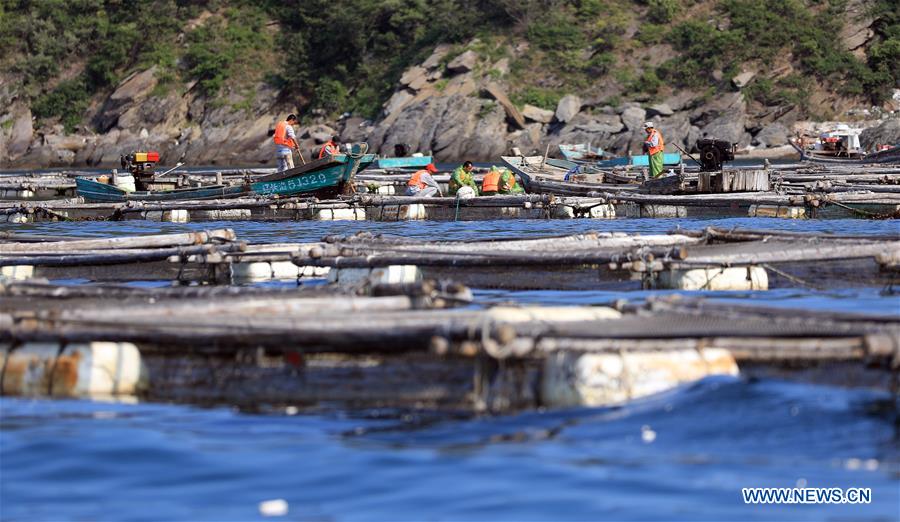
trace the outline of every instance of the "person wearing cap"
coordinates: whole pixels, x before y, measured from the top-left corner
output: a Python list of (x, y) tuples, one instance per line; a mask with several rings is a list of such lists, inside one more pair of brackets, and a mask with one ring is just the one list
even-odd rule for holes
[(477, 183), (474, 181), (472, 173), (474, 169), (474, 167), (471, 161), (465, 161), (461, 166), (456, 168), (451, 175), (451, 178), (449, 184), (449, 195), (456, 195), (459, 190), (464, 187), (469, 187), (474, 191), (474, 195), (477, 196), (479, 192)]
[(644, 123), (644, 127), (646, 134), (646, 138), (643, 144), (643, 149), (649, 158), (649, 174), (650, 178), (655, 178), (661, 175), (663, 171), (664, 161), (664, 141), (662, 135), (655, 127), (653, 122), (649, 121)]
[(323, 145), (319, 152), (318, 159), (326, 158), (326, 156), (340, 154), (340, 137), (336, 135), (333, 135), (330, 140)]
[(437, 195), (441, 195), (440, 187), (431, 175), (437, 173), (437, 169), (433, 163), (429, 163), (426, 168), (415, 172), (411, 177), (407, 184), (407, 188), (405, 194), (407, 196), (430, 197)]

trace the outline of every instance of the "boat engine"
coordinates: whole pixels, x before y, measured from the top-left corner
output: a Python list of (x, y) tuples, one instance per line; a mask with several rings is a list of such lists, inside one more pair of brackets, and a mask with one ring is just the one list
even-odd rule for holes
[(398, 143), (394, 145), (394, 157), (405, 157), (409, 155), (410, 151), (410, 145), (403, 143)]
[(697, 140), (696, 146), (700, 155), (701, 171), (708, 172), (717, 171), (721, 170), (724, 162), (734, 160), (735, 145), (728, 141), (705, 138)]
[(120, 162), (123, 169), (133, 175), (135, 180), (135, 184), (138, 190), (147, 190), (147, 186), (153, 178), (153, 170), (159, 161), (159, 153), (154, 151), (146, 152), (134, 152), (120, 157)]

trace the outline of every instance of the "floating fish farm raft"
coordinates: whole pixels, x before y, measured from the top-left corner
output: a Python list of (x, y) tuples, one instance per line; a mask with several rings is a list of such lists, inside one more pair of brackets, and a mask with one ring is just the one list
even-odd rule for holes
[[(526, 182), (529, 194), (480, 197), (467, 199), (452, 197), (419, 198), (402, 196), (409, 174), (381, 171), (362, 171), (355, 176), (356, 194), (330, 200), (302, 197), (239, 197), (219, 200), (129, 201), (118, 203), (87, 202), (76, 196), (74, 178), (77, 173), (36, 174), (4, 177), (0, 187), (0, 222), (20, 223), (62, 220), (113, 220), (136, 219), (175, 222), (215, 220), (368, 220), (372, 221), (612, 218), (746, 217), (811, 218), (896, 218), (900, 209), (900, 167), (864, 167), (789, 165), (776, 168), (736, 169), (711, 173), (686, 170), (665, 178), (640, 182), (640, 173), (629, 170), (611, 170), (566, 176), (566, 169), (554, 165), (560, 161), (537, 158), (503, 158)], [(225, 186), (236, 185), (270, 170), (251, 170), (183, 173), (154, 180), (158, 187), (198, 187), (213, 180)], [(435, 179), (446, 187), (450, 175), (438, 174)]]
[[(224, 199), (129, 200), (91, 203), (78, 195), (75, 181), (83, 172), (19, 174), (0, 178), (0, 392), (6, 395), (65, 397), (134, 396), (148, 400), (237, 405), (342, 403), (367, 407), (389, 406), (503, 412), (525, 408), (617, 405), (715, 375), (764, 375), (898, 391), (900, 366), (900, 314), (853, 313), (739, 304), (715, 298), (714, 291), (765, 292), (778, 289), (869, 288), (889, 294), (900, 281), (900, 235), (844, 235), (713, 227), (650, 234), (603, 232), (603, 220), (616, 218), (755, 217), (802, 219), (852, 218), (889, 219), (900, 216), (900, 167), (797, 164), (701, 172), (682, 167), (663, 178), (648, 180), (634, 169), (576, 169), (559, 159), (503, 157), (525, 188), (526, 194), (465, 198), (403, 196), (409, 172), (365, 169), (355, 175), (355, 190), (335, 199), (246, 194)], [(31, 230), (41, 222), (146, 220), (169, 222), (267, 220), (470, 221), (503, 219), (594, 219), (581, 233), (540, 237), (429, 241), (369, 233), (325, 236), (314, 242), (246, 242), (230, 228), (163, 234), (84, 238), (40, 234)], [(619, 296), (600, 306), (540, 306), (485, 302), (473, 296), (483, 290), (607, 290)], [(186, 188), (246, 186), (272, 169), (171, 171), (143, 182), (149, 192)], [(448, 173), (434, 175), (447, 192)], [(635, 291), (673, 290), (640, 297)]]
[[(775, 375), (840, 385), (897, 390), (900, 365), (900, 318), (894, 315), (804, 311), (732, 304), (696, 297), (621, 298), (602, 306), (519, 306), (479, 304), (469, 287), (550, 289), (573, 288), (723, 290), (764, 291), (771, 288), (813, 286), (824, 280), (885, 289), (896, 283), (900, 274), (900, 238), (710, 228), (649, 236), (595, 232), (553, 237), (467, 241), (423, 241), (367, 234), (326, 237), (311, 243), (254, 244), (242, 241), (230, 228), (174, 234), (81, 239), (5, 231), (0, 238), (0, 391), (9, 395), (68, 397), (132, 395), (149, 400), (247, 405), (337, 402), (360, 406), (428, 407), (503, 412), (525, 408), (616, 405), (714, 375)], [(124, 285), (134, 279), (177, 282), (163, 287)], [(94, 284), (58, 285), (49, 280), (89, 279)], [(272, 280), (301, 283), (276, 286), (247, 285)]]

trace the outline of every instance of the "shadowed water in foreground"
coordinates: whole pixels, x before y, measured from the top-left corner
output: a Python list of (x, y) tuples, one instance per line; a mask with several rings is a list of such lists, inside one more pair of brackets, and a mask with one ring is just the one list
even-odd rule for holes
[[(200, 409), (182, 406), (109, 404), (79, 401), (2, 400), (0, 517), (9, 520), (243, 520), (259, 518), (258, 503), (272, 498), (288, 501), (290, 520), (805, 520), (816, 519), (897, 520), (900, 503), (900, 456), (893, 419), (877, 407), (891, 401), (886, 395), (770, 381), (747, 382), (731, 379), (709, 379), (690, 387), (622, 408), (530, 412), (504, 417), (473, 418), (388, 411), (243, 414), (226, 409)], [(744, 505), (741, 487), (799, 487), (872, 487), (872, 503), (857, 505)]]

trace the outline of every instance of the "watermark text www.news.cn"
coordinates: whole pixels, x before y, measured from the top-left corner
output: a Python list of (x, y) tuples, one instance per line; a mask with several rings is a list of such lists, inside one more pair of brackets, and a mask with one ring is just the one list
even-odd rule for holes
[(869, 504), (872, 500), (871, 488), (742, 488), (743, 501), (747, 504)]

